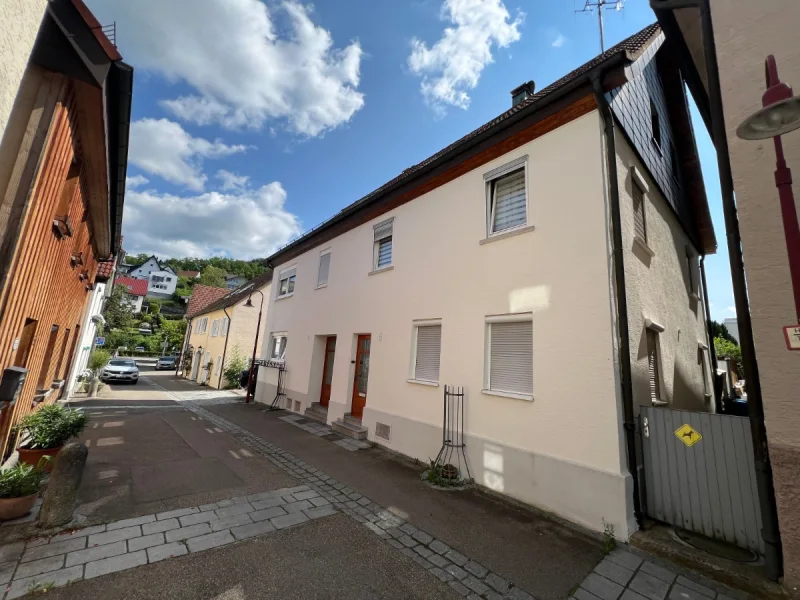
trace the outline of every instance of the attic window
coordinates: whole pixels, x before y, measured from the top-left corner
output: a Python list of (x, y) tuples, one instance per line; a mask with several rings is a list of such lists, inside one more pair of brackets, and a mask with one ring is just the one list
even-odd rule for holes
[(650, 100), (651, 125), (652, 129), (652, 140), (656, 146), (659, 152), (661, 152), (662, 143), (660, 121), (658, 111), (653, 101)]

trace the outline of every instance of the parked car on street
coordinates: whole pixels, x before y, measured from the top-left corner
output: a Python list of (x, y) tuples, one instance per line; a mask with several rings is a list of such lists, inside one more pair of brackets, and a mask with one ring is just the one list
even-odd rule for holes
[(125, 382), (129, 382), (135, 384), (138, 382), (139, 372), (136, 362), (131, 359), (114, 358), (109, 361), (103, 369), (100, 375), (101, 381), (106, 382), (116, 381)]
[(166, 369), (168, 370), (175, 369), (176, 365), (176, 356), (163, 356), (159, 357), (156, 363), (156, 370)]

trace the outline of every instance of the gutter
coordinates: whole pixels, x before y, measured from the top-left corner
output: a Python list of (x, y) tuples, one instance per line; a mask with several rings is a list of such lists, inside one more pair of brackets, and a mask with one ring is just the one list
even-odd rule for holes
[(710, 5), (708, 0), (651, 0), (650, 4), (660, 21), (666, 11), (690, 7), (699, 9), (703, 45), (708, 81), (708, 91), (712, 139), (716, 149), (722, 202), (735, 303), (739, 325), (740, 345), (748, 395), (748, 410), (754, 454), (754, 464), (762, 523), (762, 535), (765, 545), (765, 574), (768, 579), (778, 582), (783, 574), (782, 544), (778, 523), (773, 477), (770, 460), (759, 373), (752, 332), (752, 326), (736, 204), (734, 194), (732, 173), (724, 117), (719, 70)]
[(113, 62), (106, 83), (106, 103), (108, 107), (108, 155), (109, 189), (110, 243), (112, 255), (118, 254), (121, 246), (121, 234), (128, 158), (129, 136), (131, 116), (134, 69), (121, 60)]
[(604, 123), (608, 180), (608, 191), (611, 207), (613, 256), (617, 319), (619, 340), (618, 358), (620, 366), (623, 412), (623, 424), (627, 453), (627, 464), (632, 479), (634, 516), (638, 527), (642, 528), (642, 513), (636, 449), (636, 426), (633, 402), (629, 328), (624, 263), (624, 255), (621, 228), (620, 200), (619, 193), (614, 120), (612, 112), (603, 92), (601, 80), (602, 70), (592, 74), (591, 80), (599, 112)]
[(224, 367), (227, 349), (229, 339), (231, 320), (231, 316), (228, 314), (227, 309), (229, 307), (223, 307), (222, 309), (228, 319), (228, 328), (226, 331), (226, 337), (223, 352), (222, 359), (222, 363), (220, 366), (220, 373), (218, 381), (218, 389), (222, 389), (221, 385), (221, 381), (223, 377), (224, 373)]
[(463, 154), (483, 143), (488, 139), (532, 116), (536, 113), (590, 83), (599, 73), (603, 73), (617, 66), (623, 66), (630, 61), (626, 51), (619, 51), (567, 83), (502, 120), (499, 124), (492, 126), (415, 171), (407, 177), (402, 177), (387, 189), (379, 188), (361, 199), (346, 207), (329, 219), (266, 258), (268, 266), (279, 265), (286, 261), (281, 257), (368, 206), (372, 206), (398, 190), (413, 183)]

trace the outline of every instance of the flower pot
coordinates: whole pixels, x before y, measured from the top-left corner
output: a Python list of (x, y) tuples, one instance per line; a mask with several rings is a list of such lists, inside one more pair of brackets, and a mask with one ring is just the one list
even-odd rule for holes
[(28, 496), (13, 498), (0, 498), (0, 520), (5, 521), (19, 518), (27, 514), (32, 508), (39, 493), (35, 493)]
[(54, 465), (54, 461), (56, 456), (62, 447), (55, 447), (57, 448), (43, 449), (33, 449), (17, 448), (20, 462), (37, 467), (42, 457), (49, 456), (51, 460), (45, 461), (42, 466), (43, 471), (47, 472), (51, 472)]

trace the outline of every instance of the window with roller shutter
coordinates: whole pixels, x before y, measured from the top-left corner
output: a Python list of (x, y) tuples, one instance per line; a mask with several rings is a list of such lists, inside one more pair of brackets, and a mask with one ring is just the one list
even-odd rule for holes
[(658, 354), (658, 333), (652, 329), (647, 329), (646, 334), (648, 365), (648, 373), (650, 396), (651, 402), (661, 402), (660, 385), (660, 376)]
[(487, 388), (491, 391), (531, 396), (533, 392), (532, 377), (533, 364), (532, 347), (532, 320), (530, 318), (523, 320), (504, 320), (496, 322), (488, 322), (488, 348), (487, 373), (488, 377)]
[(647, 240), (646, 218), (645, 211), (644, 192), (640, 186), (636, 181), (632, 181), (632, 190), (634, 217), (634, 234), (646, 242)]
[(439, 382), (441, 343), (441, 324), (433, 324), (431, 325), (420, 325), (416, 327), (416, 343), (413, 378), (418, 381)]
[(331, 253), (330, 251), (326, 251), (320, 255), (318, 275), (318, 280), (317, 287), (321, 287), (327, 285), (329, 276)]
[(373, 270), (383, 269), (392, 265), (392, 250), (393, 224), (394, 218), (391, 218), (374, 225)]
[(490, 234), (497, 233), (523, 226), (527, 224), (527, 203), (525, 173), (525, 168), (523, 167), (491, 180), (490, 209)]

